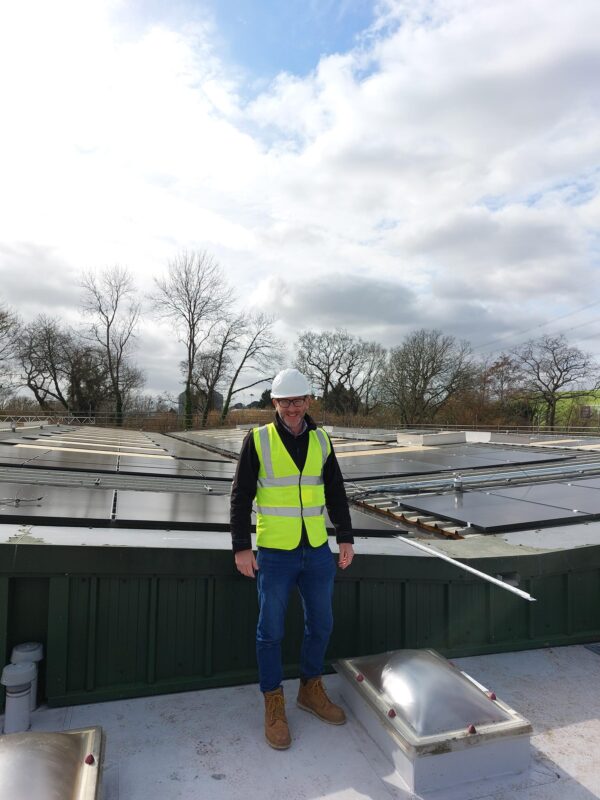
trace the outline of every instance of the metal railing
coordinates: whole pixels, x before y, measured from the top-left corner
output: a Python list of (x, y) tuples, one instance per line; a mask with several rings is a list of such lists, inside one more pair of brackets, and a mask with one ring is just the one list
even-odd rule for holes
[[(397, 431), (423, 431), (427, 432), (448, 431), (489, 431), (503, 433), (516, 433), (532, 435), (557, 435), (600, 436), (600, 426), (558, 425), (550, 428), (541, 424), (533, 425), (520, 425), (475, 423), (455, 424), (421, 423), (410, 425), (398, 425), (381, 423), (375, 426), (380, 430)], [(97, 413), (93, 415), (67, 412), (51, 412), (0, 414), (0, 423), (14, 425), (18, 427), (31, 424), (48, 425), (80, 425), (117, 426), (116, 414), (109, 412)], [(137, 412), (133, 411), (124, 413), (122, 424), (125, 428), (148, 429), (162, 429), (172, 431), (184, 430), (184, 420), (182, 415), (166, 412)], [(240, 412), (230, 411), (224, 427), (235, 427), (236, 423), (245, 422), (259, 424), (272, 417), (272, 411), (244, 410)], [(360, 418), (357, 425), (353, 427), (351, 418), (345, 417), (342, 422), (329, 414), (320, 414), (319, 423), (332, 424), (336, 427), (375, 428), (373, 424), (366, 426), (364, 417)], [(219, 417), (219, 412), (210, 412), (207, 428), (222, 427)], [(201, 415), (194, 415), (192, 429), (201, 428)]]
[(542, 424), (534, 425), (514, 425), (500, 424), (492, 425), (483, 423), (459, 424), (433, 424), (406, 425), (395, 426), (393, 430), (410, 430), (421, 429), (429, 431), (458, 431), (462, 430), (485, 431), (504, 433), (517, 433), (539, 435), (575, 434), (580, 435), (596, 436), (600, 435), (600, 426), (578, 426), (572, 425), (548, 427)]
[(543, 424), (522, 425), (506, 423), (462, 423), (458, 424), (438, 423), (395, 424), (391, 421), (372, 419), (362, 416), (355, 420), (348, 416), (340, 418), (328, 413), (320, 413), (318, 417), (319, 424), (325, 424), (332, 425), (336, 428), (354, 428), (364, 430), (427, 432), (460, 431), (481, 431), (501, 433), (517, 433), (533, 435), (566, 435), (600, 436), (600, 425), (556, 425), (549, 427)]
[(88, 416), (73, 415), (67, 413), (63, 414), (18, 414), (0, 415), (0, 423), (7, 423), (11, 425), (21, 426), (34, 423), (40, 425), (54, 425), (71, 424), (92, 425), (96, 424), (95, 418)]

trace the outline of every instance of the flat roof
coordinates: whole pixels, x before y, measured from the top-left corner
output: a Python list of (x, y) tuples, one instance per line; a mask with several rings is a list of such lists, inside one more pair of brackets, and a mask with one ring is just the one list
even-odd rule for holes
[[(349, 711), (347, 725), (330, 727), (295, 706), (296, 680), (284, 681), (288, 719), (293, 739), (292, 747), (284, 752), (272, 750), (262, 738), (263, 701), (256, 684), (60, 708), (42, 708), (32, 713), (32, 731), (56, 731), (101, 725), (107, 738), (102, 783), (104, 800), (246, 800), (257, 797), (266, 800), (365, 800), (411, 800), (415, 797), (404, 786), (390, 764)], [(455, 659), (454, 663), (532, 722), (531, 765), (527, 772), (500, 780), (468, 783), (455, 790), (428, 795), (431, 800), (591, 800), (600, 797), (600, 762), (594, 756), (600, 745), (600, 656), (581, 645), (558, 648)], [(331, 698), (340, 702), (338, 675), (324, 678)]]

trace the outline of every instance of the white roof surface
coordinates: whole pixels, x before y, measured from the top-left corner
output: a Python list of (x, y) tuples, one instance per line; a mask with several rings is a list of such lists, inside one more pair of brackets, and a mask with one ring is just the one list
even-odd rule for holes
[[(61, 730), (101, 724), (107, 738), (103, 775), (103, 800), (293, 800), (325, 798), (332, 800), (407, 800), (413, 796), (402, 785), (391, 766), (351, 715), (346, 726), (329, 726), (294, 706), (297, 681), (286, 681), (285, 688), (293, 745), (288, 751), (274, 751), (265, 743), (262, 731), (263, 700), (256, 685), (166, 695), (56, 709), (42, 708), (32, 714), (32, 730)], [(600, 797), (600, 657), (582, 646), (558, 648), (457, 659), (456, 664), (531, 721), (533, 727), (531, 768), (527, 773), (495, 783), (472, 783), (455, 790), (427, 796), (433, 800), (587, 800)], [(325, 681), (332, 699), (339, 699), (339, 676), (327, 676)]]

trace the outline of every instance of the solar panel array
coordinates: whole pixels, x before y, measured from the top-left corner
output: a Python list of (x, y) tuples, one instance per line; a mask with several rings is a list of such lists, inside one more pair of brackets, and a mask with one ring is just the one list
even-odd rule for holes
[(160, 445), (147, 434), (105, 429), (81, 428), (73, 430), (34, 436), (10, 437), (0, 440), (0, 465), (33, 469), (78, 471), (160, 476), (195, 479), (199, 477), (213, 480), (230, 481), (234, 473), (235, 465), (233, 461), (193, 446), (161, 437), (166, 442)]
[[(30, 520), (39, 524), (50, 524), (104, 526), (152, 526), (188, 528), (203, 526), (227, 527), (229, 513), (229, 489), (236, 461), (203, 450), (189, 443), (179, 442), (160, 435), (90, 427), (81, 427), (7, 436), (0, 441), (0, 466), (11, 467), (12, 481), (0, 483), (0, 517), (4, 522)], [(165, 491), (135, 491), (119, 488), (104, 489), (102, 483), (108, 477), (164, 478)], [(72, 475), (69, 486), (51, 486), (54, 476)], [(168, 491), (169, 480), (180, 489), (182, 478), (190, 491)], [(23, 483), (14, 482), (15, 475), (23, 474)], [(85, 487), (81, 486), (85, 474)]]
[(401, 507), (455, 522), (488, 533), (596, 520), (600, 518), (600, 478), (585, 478), (580, 481), (564, 482), (552, 482), (495, 489), (487, 491), (455, 491), (450, 493), (425, 496), (401, 500)]
[[(575, 457), (573, 453), (551, 450), (543, 451), (539, 450), (465, 444), (434, 446), (399, 446), (394, 443), (386, 444), (379, 441), (371, 441), (367, 438), (361, 441), (332, 438), (342, 473), (345, 479), (353, 481), (414, 475), (426, 475), (438, 472), (497, 467), (502, 467), (512, 464), (525, 465), (565, 461)], [(184, 435), (191, 440), (223, 452), (238, 454), (248, 430), (222, 430), (218, 431), (195, 431)]]
[[(236, 467), (235, 460), (190, 443), (159, 435), (117, 430), (84, 427), (20, 436), (12, 435), (0, 440), (0, 466), (16, 467), (24, 477), (41, 476), (35, 483), (0, 481), (0, 520), (7, 523), (29, 521), (36, 524), (82, 525), (108, 527), (151, 527), (191, 530), (202, 528), (227, 529), (229, 525), (230, 484)], [(107, 476), (164, 477), (161, 491), (140, 491), (123, 488), (104, 489), (102, 485)], [(366, 515), (353, 508), (352, 513), (354, 525), (359, 530), (397, 529), (398, 525)], [(169, 480), (188, 479), (189, 491), (168, 491)], [(51, 485), (53, 477), (60, 475), (72, 475), (69, 486)], [(227, 438), (233, 441), (240, 432), (228, 430)]]
[[(5, 482), (0, 483), (0, 519), (8, 522), (28, 520), (49, 523), (193, 529), (205, 526), (223, 529), (229, 525), (229, 488), (246, 430), (215, 430), (188, 432), (176, 438), (154, 434), (88, 426), (39, 431), (6, 432), (0, 442), (0, 469), (6, 467)], [(400, 498), (403, 508), (489, 533), (596, 519), (600, 514), (600, 480), (592, 477), (568, 484), (564, 481), (515, 487), (493, 487), (489, 489)], [(335, 438), (333, 442), (345, 480), (353, 486), (379, 478), (410, 476), (457, 475), (496, 469), (512, 468), (567, 464), (575, 458), (574, 452), (549, 448), (472, 444), (398, 446), (369, 438), (366, 431), (364, 440)], [(363, 531), (397, 529), (398, 523), (353, 509), (354, 525)], [(127, 485), (127, 477), (136, 478), (135, 486)], [(110, 487), (103, 485), (110, 475)]]

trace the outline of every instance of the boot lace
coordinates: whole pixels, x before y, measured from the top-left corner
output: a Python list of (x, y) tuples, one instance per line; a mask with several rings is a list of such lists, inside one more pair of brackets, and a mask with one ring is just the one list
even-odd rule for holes
[(282, 719), (285, 720), (285, 702), (282, 694), (276, 694), (266, 697), (266, 710), (271, 722)]
[(321, 705), (326, 705), (331, 702), (327, 695), (321, 679), (319, 678), (314, 680), (310, 688), (316, 701)]

